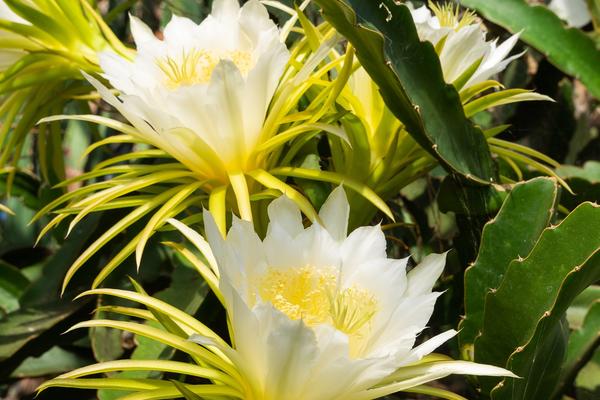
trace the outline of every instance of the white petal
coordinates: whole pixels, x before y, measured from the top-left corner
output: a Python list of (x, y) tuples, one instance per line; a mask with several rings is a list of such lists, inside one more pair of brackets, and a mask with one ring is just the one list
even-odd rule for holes
[(415, 361), (419, 360), (432, 352), (440, 346), (455, 336), (458, 332), (454, 330), (449, 330), (440, 334), (439, 334), (428, 340), (416, 347), (411, 351), (411, 355), (415, 357)]
[(582, 27), (591, 22), (591, 16), (585, 0), (554, 0), (547, 6), (570, 25), (576, 27)]
[(318, 350), (314, 332), (310, 329), (300, 320), (292, 321), (283, 314), (276, 312), (276, 326), (269, 333), (267, 340), (268, 344), (268, 373), (266, 381), (266, 389), (272, 399), (296, 398), (300, 399), (299, 395), (304, 390), (305, 384), (311, 374), (312, 367), (318, 354)]
[(283, 195), (270, 203), (268, 207), (268, 214), (270, 222), (268, 229), (267, 237), (272, 237), (283, 233), (287, 234), (289, 239), (295, 238), (298, 234), (304, 230), (301, 213), (297, 205), (291, 200), (287, 196)]
[(490, 48), (488, 53), (484, 58), (481, 64), (473, 75), (463, 88), (465, 88), (484, 81), (502, 71), (514, 60), (522, 56), (524, 52), (506, 58), (518, 41), (521, 33), (517, 33), (502, 43), (500, 46), (496, 47), (495, 41), (490, 43), (489, 42)]
[(249, 37), (251, 41), (255, 43), (259, 42), (260, 38), (262, 34), (272, 29), (275, 29), (275, 34), (278, 35), (277, 29), (274, 24), (270, 19), (268, 11), (264, 5), (257, 0), (250, 0), (242, 6), (240, 14), (240, 24), (242, 27), (245, 34)]
[(484, 376), (502, 376), (517, 377), (514, 373), (503, 368), (495, 366), (465, 361), (451, 360), (453, 361), (443, 361), (419, 364), (412, 367), (411, 366), (402, 368), (398, 371), (398, 376), (403, 375), (406, 377), (415, 376), (422, 376), (425, 378), (432, 378), (435, 374), (436, 379), (453, 374), (473, 375)]
[(235, 347), (237, 355), (238, 367), (241, 371), (244, 377), (253, 388), (263, 388), (266, 376), (265, 371), (267, 371), (268, 365), (267, 360), (265, 356), (267, 349), (266, 337), (271, 325), (259, 320), (257, 316), (248, 306), (231, 285), (227, 282), (220, 287), (226, 300), (228, 317), (230, 319), (235, 339)]
[[(257, 58), (255, 64), (246, 77), (246, 87), (243, 93), (242, 101), (245, 119), (245, 139), (249, 146), (254, 147), (258, 144), (259, 132), (261, 131), (268, 107), (275, 92), (278, 86), (286, 65), (289, 59), (289, 53), (284, 44), (279, 41), (279, 35), (274, 24), (270, 32), (262, 34), (261, 39), (256, 45), (257, 46), (253, 51), (253, 57)], [(267, 21), (272, 24), (270, 20)]]
[(239, 12), (240, 8), (238, 0), (214, 0), (213, 2), (211, 14), (216, 18), (221, 19), (232, 19), (236, 18)]
[[(441, 361), (439, 362), (426, 363), (408, 367), (401, 368), (386, 381), (396, 382), (358, 394), (354, 397), (349, 397), (349, 399), (370, 398), (376, 398), (414, 387), (454, 374), (489, 376), (500, 376), (517, 377), (512, 373), (504, 368), (464, 361)], [(373, 397), (367, 397), (368, 394)]]
[(339, 186), (332, 191), (328, 198), (322, 206), (319, 212), (320, 218), (324, 226), (335, 240), (341, 241), (345, 239), (347, 235), (349, 213), (350, 209), (344, 188)]
[(303, 266), (307, 265), (317, 267), (331, 268), (338, 269), (341, 263), (340, 250), (339, 242), (333, 239), (329, 232), (318, 224), (314, 224), (298, 235), (294, 244), (301, 250), (301, 258), (297, 260), (296, 266)]
[(415, 296), (431, 292), (432, 289), (435, 283), (443, 271), (447, 253), (441, 254), (431, 254), (425, 257), (420, 264), (411, 270), (408, 274), (408, 280), (407, 295), (411, 296)]
[(155, 36), (151, 29), (143, 22), (138, 18), (130, 14), (130, 29), (135, 43), (138, 46), (146, 44), (155, 44), (159, 41)]
[(344, 265), (358, 265), (373, 259), (377, 259), (386, 258), (386, 242), (385, 237), (379, 225), (371, 227), (369, 226), (356, 228), (346, 239), (343, 243), (341, 251)]
[(225, 164), (232, 170), (245, 170), (244, 163), (248, 156), (245, 137), (239, 134), (245, 132), (243, 105), (242, 100), (245, 88), (243, 79), (236, 65), (228, 60), (221, 60), (213, 71), (207, 94), (211, 99), (211, 107), (213, 112), (215, 132), (211, 132), (208, 142), (219, 155)]
[(168, 24), (166, 25), (163, 33), (164, 37), (164, 41), (168, 46), (173, 47), (173, 49), (176, 53), (170, 55), (173, 57), (177, 57), (181, 56), (181, 49), (189, 49), (195, 47), (195, 41), (198, 30), (198, 26), (190, 19), (173, 15)]
[(148, 123), (129, 110), (124, 103), (123, 103), (112, 94), (109, 89), (92, 76), (82, 71), (82, 75), (96, 88), (104, 101), (114, 107), (129, 121), (140, 131), (140, 138), (145, 139), (151, 143), (154, 144), (159, 137)]
[(433, 312), (436, 301), (441, 293), (430, 293), (425, 295), (413, 297), (406, 297), (398, 304), (393, 312), (388, 314), (387, 320), (381, 321), (377, 321), (377, 325), (373, 327), (370, 340), (365, 350), (371, 356), (381, 356), (385, 354), (393, 354), (399, 366), (414, 359), (410, 353), (417, 336), (426, 326)]
[(486, 43), (484, 34), (479, 25), (470, 25), (461, 29), (457, 32), (452, 32), (448, 35), (441, 53), (440, 58), (446, 82), (453, 82), (458, 78), (474, 63), (478, 60), (483, 58), (488, 50), (490, 46)]
[(111, 52), (102, 52), (98, 54), (100, 66), (104, 72), (103, 76), (107, 79), (113, 87), (117, 88), (122, 92), (128, 94), (134, 93), (137, 90), (131, 81), (131, 75), (134, 74), (133, 69), (133, 65), (129, 62), (116, 54)]
[(214, 256), (219, 264), (220, 264), (224, 257), (225, 247), (225, 241), (217, 225), (213, 216), (208, 210), (204, 209), (203, 212), (204, 229), (206, 234), (207, 239), (209, 243)]
[(0, 18), (3, 19), (13, 22), (15, 22), (23, 24), (31, 25), (30, 22), (24, 19), (18, 15), (2, 0), (1, 2), (0, 0)]
[(314, 366), (311, 379), (307, 383), (300, 399), (321, 400), (343, 399), (351, 393), (365, 389), (377, 383), (394, 370), (394, 366), (384, 360), (372, 359), (352, 359), (348, 358), (349, 350), (348, 336), (328, 326), (322, 326), (314, 327), (320, 352)]
[(304, 251), (300, 246), (296, 238), (290, 237), (286, 232), (281, 230), (281, 226), (275, 225), (269, 228), (269, 233), (263, 242), (269, 267), (280, 268), (296, 268), (305, 265), (304, 257)]
[(227, 274), (227, 277), (235, 288), (241, 293), (245, 300), (249, 301), (254, 294), (252, 286), (259, 276), (263, 274), (267, 266), (267, 263), (263, 245), (257, 234), (255, 233), (253, 225), (248, 221), (241, 220), (233, 215), (233, 222), (226, 238), (225, 259), (219, 263), (220, 270), (223, 275)]
[(465, 361), (449, 361), (445, 362), (439, 362), (429, 368), (431, 372), (443, 372), (447, 374), (461, 374), (466, 375), (489, 376), (496, 376), (500, 377), (504, 376), (516, 378), (519, 377), (507, 369), (491, 365), (477, 363)]
[(342, 288), (356, 286), (366, 290), (373, 294), (378, 299), (378, 314), (385, 314), (390, 315), (405, 296), (405, 291), (407, 286), (406, 271), (407, 258), (400, 260), (384, 258), (379, 259), (375, 259), (359, 264), (342, 264), (340, 284)]
[(427, 22), (432, 18), (432, 14), (428, 7), (424, 5), (416, 9), (413, 9), (413, 5), (411, 3), (407, 3), (409, 4), (409, 8), (411, 8), (411, 12), (413, 19), (415, 23), (423, 23)]
[[(365, 334), (353, 343), (355, 352), (363, 357), (372, 357), (375, 353), (379, 356), (384, 356), (397, 351), (397, 345), (396, 340), (403, 332), (390, 324), (394, 318), (399, 318), (403, 321), (408, 320), (407, 310), (397, 313), (398, 304), (403, 304), (406, 286), (406, 259), (402, 260), (388, 259), (375, 259), (359, 265), (342, 265), (340, 284), (341, 289), (357, 287), (370, 293), (375, 298), (377, 311), (369, 323), (369, 335)], [(410, 350), (414, 341), (415, 332), (411, 331), (412, 337), (405, 350)]]

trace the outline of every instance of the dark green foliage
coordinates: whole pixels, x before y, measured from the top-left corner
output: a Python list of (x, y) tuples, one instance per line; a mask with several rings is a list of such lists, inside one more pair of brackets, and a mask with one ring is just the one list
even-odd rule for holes
[(466, 179), (486, 183), (495, 180), (489, 149), (481, 131), (466, 118), (457, 92), (454, 87), (445, 83), (438, 58), (432, 45), (419, 40), (409, 9), (392, 1), (375, 2), (355, 0), (316, 0), (323, 10), (323, 15), (356, 49), (358, 59), (377, 84), (388, 107), (403, 122), (414, 139), (453, 173), (457, 173)]

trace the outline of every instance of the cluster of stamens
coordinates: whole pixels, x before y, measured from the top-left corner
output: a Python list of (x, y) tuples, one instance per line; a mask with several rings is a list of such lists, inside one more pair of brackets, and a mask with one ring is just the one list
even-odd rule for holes
[(163, 73), (165, 85), (171, 89), (175, 89), (181, 86), (188, 86), (198, 84), (205, 84), (209, 83), (214, 70), (222, 60), (227, 60), (234, 63), (244, 77), (252, 67), (252, 56), (249, 52), (241, 51), (223, 51), (217, 52), (210, 50), (193, 48), (189, 50), (182, 50), (182, 54), (178, 56), (169, 56), (162, 58), (156, 60), (156, 64)]
[(444, 27), (451, 28), (457, 31), (473, 23), (477, 20), (476, 14), (470, 10), (465, 12), (461, 15), (461, 11), (459, 6), (451, 3), (447, 3), (443, 5), (440, 5), (430, 1), (429, 6), (438, 20), (441, 26)]
[(257, 293), (263, 301), (271, 303), (277, 309), (293, 320), (301, 319), (309, 326), (315, 326), (321, 324), (328, 324), (345, 333), (349, 336), (350, 340), (359, 339), (364, 329), (376, 314), (378, 305), (374, 296), (368, 291), (355, 285), (347, 288), (340, 288), (337, 276), (334, 272), (309, 266), (300, 268), (269, 268), (259, 281)]

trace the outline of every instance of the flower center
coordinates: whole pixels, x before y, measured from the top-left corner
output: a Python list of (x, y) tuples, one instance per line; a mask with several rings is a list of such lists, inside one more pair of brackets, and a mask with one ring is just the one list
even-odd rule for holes
[(171, 89), (175, 89), (181, 86), (187, 86), (197, 84), (205, 84), (209, 82), (214, 70), (221, 60), (228, 60), (234, 63), (240, 71), (243, 76), (247, 75), (252, 66), (252, 57), (251, 53), (243, 51), (229, 51), (219, 52), (203, 49), (192, 49), (187, 51), (183, 51), (181, 56), (177, 57), (172, 57), (168, 56), (164, 58), (156, 60), (156, 64), (160, 68), (164, 75), (166, 86)]
[(266, 273), (261, 279), (258, 286), (258, 294), (265, 301), (272, 303), (274, 307), (294, 320), (302, 319), (309, 326), (314, 326), (320, 324), (329, 324), (348, 335), (351, 342), (361, 338), (364, 332), (362, 328), (366, 327), (376, 313), (378, 306), (376, 299), (369, 291), (357, 286), (341, 289), (338, 286), (337, 274), (310, 266), (300, 268), (293, 268), (283, 269), (269, 268)]
[(459, 6), (449, 3), (443, 5), (439, 5), (431, 1), (430, 0), (429, 6), (432, 10), (439, 21), (441, 27), (451, 28), (457, 31), (475, 22), (476, 16), (474, 12), (470, 11), (466, 11), (461, 18)]
[(335, 290), (337, 280), (335, 275), (318, 271), (313, 267), (306, 266), (302, 268), (296, 268), (282, 269), (270, 268), (260, 281), (258, 293), (263, 300), (272, 303), (274, 307), (285, 314), (291, 319), (295, 320), (302, 319), (308, 325), (315, 325), (328, 322), (330, 318), (329, 293)]

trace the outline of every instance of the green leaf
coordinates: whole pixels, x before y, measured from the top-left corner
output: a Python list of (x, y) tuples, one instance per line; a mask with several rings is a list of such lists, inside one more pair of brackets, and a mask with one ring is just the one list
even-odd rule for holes
[[(35, 226), (27, 226), (34, 213), (30, 208), (26, 207), (20, 199), (14, 198), (9, 198), (5, 204), (16, 214), (9, 216), (5, 215), (0, 218), (0, 255), (4, 256), (8, 253), (34, 247), (36, 233), (39, 229), (39, 224)], [(18, 263), (23, 261), (18, 259), (13, 262)]]
[(600, 344), (600, 298), (592, 304), (587, 313), (584, 321), (581, 327), (571, 333), (568, 344), (566, 358), (562, 368), (560, 382), (555, 393), (558, 394), (564, 391), (563, 389), (572, 384), (577, 374), (585, 364), (586, 361), (590, 359), (594, 351)]
[(460, 326), (459, 339), (460, 345), (464, 352), (469, 352), (472, 348), (474, 342), (483, 327), (485, 297), (487, 293), (499, 287), (511, 260), (528, 255), (542, 232), (547, 226), (553, 213), (558, 190), (556, 182), (549, 178), (537, 178), (528, 182), (516, 185), (511, 191), (497, 216), (484, 227), (478, 256), (473, 265), (469, 267), (465, 273), (465, 317)]
[[(302, 191), (314, 206), (317, 210), (324, 204), (330, 192), (330, 186), (322, 182), (298, 178), (293, 181), (302, 189)], [(299, 166), (302, 168), (320, 170), (320, 157), (315, 153), (311, 153), (305, 156), (303, 161)]]
[[(565, 316), (566, 309), (575, 296), (587, 286), (600, 279), (600, 249), (583, 264), (577, 266), (569, 272), (562, 285), (551, 310), (544, 314), (537, 326), (534, 336), (521, 351), (517, 350), (511, 356), (508, 362), (508, 366), (514, 369), (520, 376), (526, 376), (526, 379), (505, 381), (503, 386), (493, 389), (492, 399), (537, 399), (542, 400), (550, 398), (560, 376), (560, 369), (566, 353), (569, 331)], [(560, 331), (558, 338), (554, 339), (551, 332)]]
[(585, 201), (600, 202), (600, 162), (596, 161), (588, 161), (581, 168), (569, 165), (562, 165), (556, 169), (556, 173), (560, 176), (565, 179), (575, 194), (568, 193), (564, 193), (560, 202), (570, 209), (574, 208), (580, 203)]
[(52, 375), (68, 371), (88, 365), (92, 360), (81, 356), (73, 352), (68, 351), (56, 346), (37, 357), (29, 357), (12, 373), (11, 378), (22, 378)]
[(185, 16), (193, 20), (198, 23), (210, 12), (210, 1), (204, 0), (166, 0), (161, 3), (163, 10), (160, 22), (163, 27), (169, 22), (173, 14)]
[(464, 185), (464, 182), (459, 182), (452, 176), (447, 176), (442, 182), (438, 196), (438, 202), (440, 209), (443, 213), (452, 212), (459, 214), (470, 215), (494, 215), (500, 208), (507, 195), (507, 191), (501, 185), (477, 186)]
[(19, 307), (19, 298), (29, 284), (29, 280), (22, 274), (20, 270), (0, 260), (0, 316), (4, 313), (8, 313), (17, 310)]
[(578, 330), (583, 326), (584, 320), (590, 308), (595, 302), (600, 301), (600, 285), (592, 285), (586, 289), (578, 296), (575, 299), (568, 309), (567, 312), (567, 319), (572, 330)]
[(460, 0), (464, 6), (475, 9), (486, 18), (514, 33), (522, 32), (521, 39), (547, 56), (554, 65), (568, 74), (572, 75), (581, 80), (596, 97), (600, 99), (600, 75), (597, 70), (600, 63), (600, 52), (591, 38), (578, 29), (566, 28), (560, 18), (543, 5), (529, 5), (525, 0), (506, 0), (500, 1), (478, 0)]
[[(45, 261), (42, 276), (31, 284), (23, 294), (20, 300), (22, 307), (33, 306), (43, 303), (55, 301), (59, 297), (61, 285), (65, 275), (69, 267), (78, 256), (85, 248), (88, 240), (94, 233), (102, 217), (101, 213), (97, 213), (84, 221), (73, 231), (71, 235), (63, 244), (58, 251)], [(90, 280), (92, 276), (81, 277)], [(113, 222), (108, 219), (108, 223)]]
[(51, 348), (53, 341), (57, 340), (59, 336), (72, 322), (68, 318), (82, 306), (82, 302), (62, 302), (48, 304), (33, 308), (20, 309), (7, 315), (4, 319), (0, 320), (0, 378), (9, 376), (14, 369), (18, 367), (21, 362), (39, 348), (46, 349)]
[[(109, 361), (118, 359), (123, 355), (124, 351), (122, 344), (122, 333), (116, 330), (103, 327), (89, 329), (89, 336), (94, 357), (99, 362)], [(124, 305), (128, 304), (118, 299), (108, 297), (100, 296), (97, 300), (97, 306), (100, 307), (104, 305)], [(97, 310), (94, 315), (94, 319), (107, 319), (109, 314), (101, 310)], [(116, 319), (119, 317), (112, 317)]]
[[(18, 171), (15, 172), (10, 193), (11, 197), (21, 198), (25, 206), (32, 209), (38, 209), (41, 207), (38, 195), (40, 187), (40, 183), (37, 178), (24, 172)], [(9, 176), (7, 173), (0, 173), (0, 194), (4, 196), (4, 195), (8, 194), (7, 180)]]
[[(482, 334), (475, 341), (475, 361), (505, 366), (523, 379), (505, 379), (492, 393), (493, 399), (548, 399), (557, 383), (558, 373), (562, 360), (561, 347), (566, 346), (566, 338), (564, 334), (566, 323), (564, 316), (567, 308), (577, 295), (600, 278), (600, 237), (597, 233), (600, 226), (600, 207), (590, 203), (584, 203), (575, 210), (559, 225), (548, 228), (543, 232), (530, 254), (524, 259), (518, 258), (511, 262), (498, 289), (486, 296)], [(498, 381), (493, 379), (481, 379), (485, 391), (490, 390)]]
[(600, 183), (600, 162), (596, 161), (587, 161), (582, 168), (574, 166), (568, 165), (563, 165), (557, 168), (557, 173), (562, 177), (566, 179), (573, 178), (581, 178), (593, 183)]
[(597, 349), (593, 357), (579, 373), (575, 381), (577, 400), (597, 400), (600, 396), (600, 381), (598, 378), (600, 375), (600, 349)]
[(459, 96), (455, 88), (444, 81), (439, 59), (432, 44), (420, 41), (409, 9), (393, 0), (376, 1), (350, 0), (315, 0), (323, 8), (323, 15), (356, 49), (356, 54), (361, 63), (379, 87), (386, 104), (390, 109), (406, 126), (410, 134), (448, 169), (477, 182), (489, 183), (494, 177), (490, 152), (482, 131), (466, 118)]

